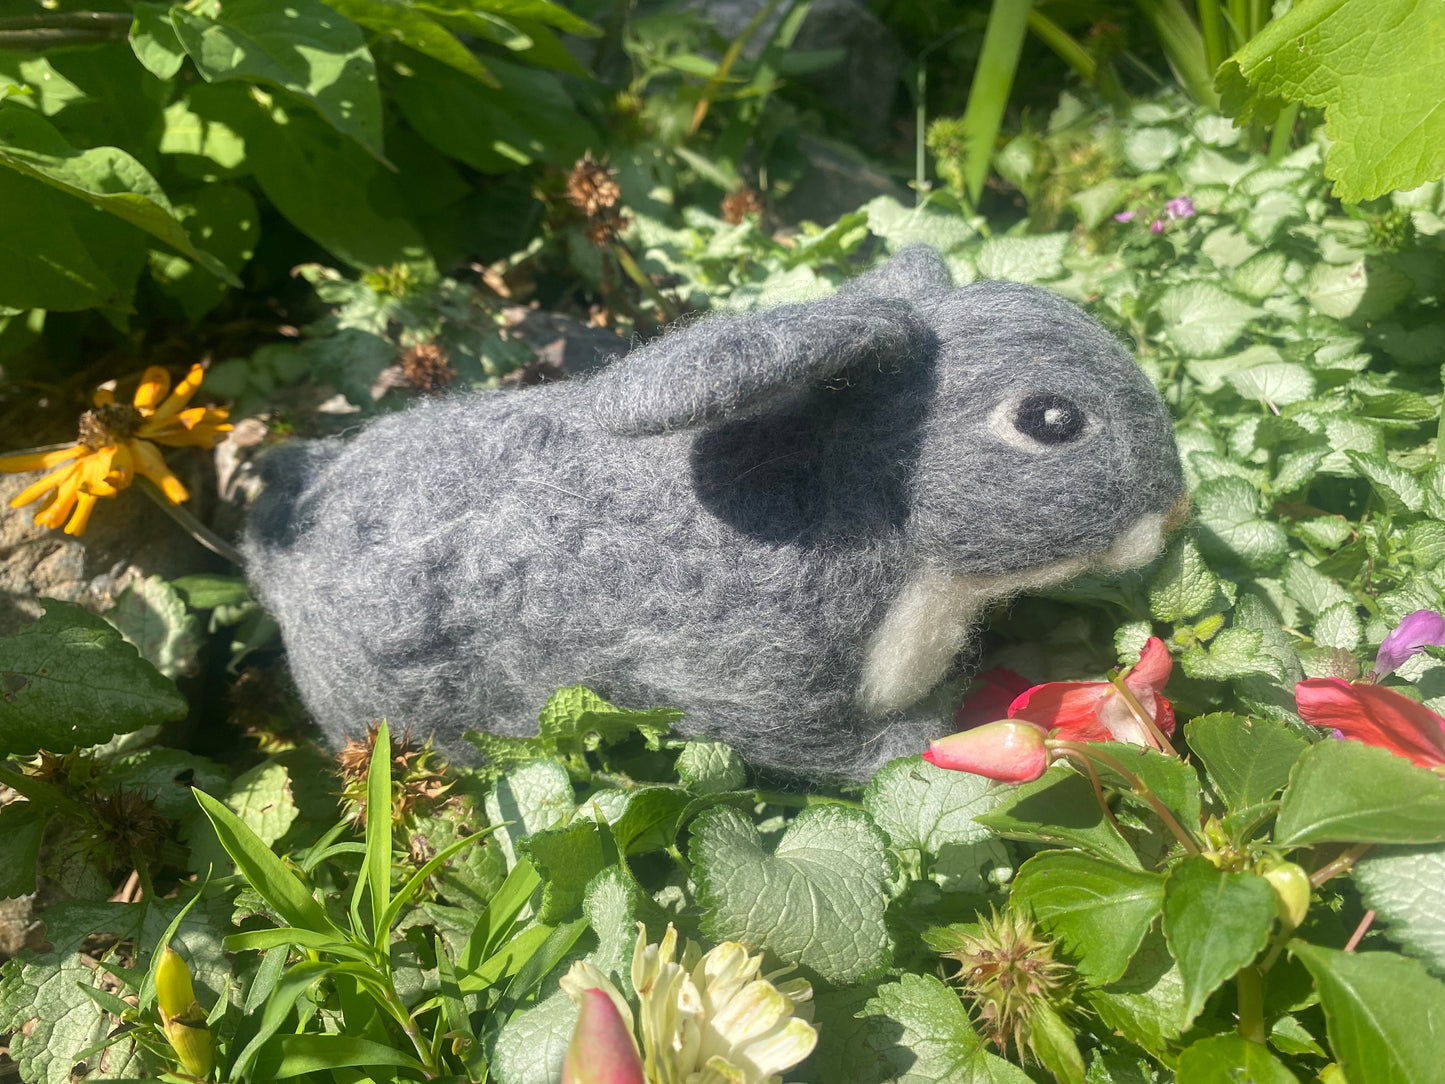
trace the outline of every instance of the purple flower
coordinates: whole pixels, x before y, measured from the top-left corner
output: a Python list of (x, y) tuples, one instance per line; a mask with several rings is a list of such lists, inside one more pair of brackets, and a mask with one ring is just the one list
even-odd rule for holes
[(1136, 217), (1137, 211), (1133, 210), (1127, 210), (1122, 212), (1116, 213), (1113, 217), (1116, 222), (1126, 223), (1131, 221)]
[(1418, 610), (1405, 617), (1395, 629), (1386, 636), (1380, 647), (1374, 669), (1377, 679), (1385, 677), (1413, 656), (1420, 653), (1425, 645), (1445, 645), (1445, 617), (1433, 610)]
[(1165, 228), (1165, 222), (1161, 219), (1155, 219), (1150, 225), (1151, 232), (1155, 234), (1161, 234)]
[(1194, 204), (1191, 198), (1186, 196), (1180, 196), (1166, 202), (1165, 211), (1168, 216), (1173, 219), (1193, 217), (1197, 212)]

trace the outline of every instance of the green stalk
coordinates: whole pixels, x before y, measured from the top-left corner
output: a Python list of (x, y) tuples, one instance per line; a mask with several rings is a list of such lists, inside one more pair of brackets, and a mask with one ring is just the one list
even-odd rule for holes
[(1028, 27), (1038, 37), (1086, 82), (1093, 84), (1097, 71), (1097, 61), (1082, 45), (1057, 23), (1035, 9), (1028, 13)]
[(1217, 71), (1228, 55), (1233, 51), (1226, 46), (1225, 37), (1226, 29), (1219, 0), (1197, 0), (1196, 6), (1203, 39), (1206, 62), (1211, 71)]
[(127, 12), (54, 12), (0, 18), (0, 49), (27, 52), (39, 51), (55, 47), (126, 40), (134, 16)]
[(1271, 163), (1277, 162), (1287, 154), (1291, 148), (1294, 126), (1301, 107), (1300, 102), (1289, 102), (1282, 107), (1273, 126), (1268, 147), (1268, 157)]
[(1138, 775), (1132, 772), (1113, 756), (1102, 751), (1091, 743), (1049, 739), (1045, 743), (1049, 749), (1068, 755), (1095, 761), (1108, 767), (1125, 780), (1133, 794), (1147, 802), (1190, 856), (1200, 855), (1200, 849), (1192, 834), (1183, 827), (1168, 808)]
[(179, 505), (172, 504), (162, 491), (147, 478), (136, 474), (133, 484), (198, 543), (240, 568), (244, 568), (244, 559), (236, 549), (205, 526), (191, 512)]
[(1187, 93), (1199, 104), (1218, 111), (1220, 101), (1213, 87), (1214, 69), (1209, 66), (1203, 36), (1180, 0), (1135, 0), (1136, 7), (1150, 23), (1159, 39), (1172, 70)]
[(1247, 1041), (1265, 1045), (1266, 1039), (1263, 1006), (1263, 982), (1259, 969), (1253, 965), (1248, 965), (1236, 974), (1237, 1007), (1239, 1020), (1238, 1027), (1239, 1034)]
[(963, 122), (964, 130), (964, 173), (965, 189), (975, 204), (979, 201), (989, 170), (995, 144), (1017, 69), (1033, 0), (993, 0), (978, 64), (975, 70)]

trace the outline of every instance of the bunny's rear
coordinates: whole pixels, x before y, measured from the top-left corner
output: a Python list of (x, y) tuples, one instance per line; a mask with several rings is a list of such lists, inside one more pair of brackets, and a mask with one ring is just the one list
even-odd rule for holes
[(856, 778), (948, 731), (948, 712), (926, 699), (955, 661), (980, 610), (1001, 595), (1062, 581), (1088, 568), (1142, 565), (1156, 553), (1183, 488), (1169, 420), (1159, 396), (1112, 337), (1072, 306), (1032, 287), (984, 282), (955, 290), (934, 252), (917, 247), (825, 300), (701, 322), (653, 341), (589, 381), (433, 400), (374, 422), (352, 439), (284, 448), (274, 457), (246, 539), (249, 575), (283, 630), (292, 669), (308, 706), (334, 742), (383, 716), (463, 753), (462, 732), (535, 733), (537, 711), (556, 687), (582, 682), (621, 705), (683, 707), (686, 732), (729, 741), (754, 763), (819, 778)]

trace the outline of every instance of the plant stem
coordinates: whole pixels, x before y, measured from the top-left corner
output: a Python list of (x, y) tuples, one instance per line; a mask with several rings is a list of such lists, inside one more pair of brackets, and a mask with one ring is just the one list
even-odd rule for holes
[(134, 17), (128, 12), (48, 12), (0, 18), (0, 49), (19, 51), (39, 51), (55, 47), (125, 40)]
[(1167, 737), (1157, 725), (1149, 712), (1145, 710), (1135, 694), (1127, 685), (1124, 679), (1127, 671), (1123, 671), (1111, 678), (1111, 682), (1139, 721), (1146, 729), (1157, 744), (1157, 748), (1168, 755), (1179, 758), (1178, 754)]
[(1342, 951), (1349, 953), (1353, 952), (1372, 924), (1376, 916), (1376, 912), (1372, 909), (1366, 912)]
[(1255, 965), (1248, 965), (1236, 974), (1236, 989), (1239, 1033), (1245, 1040), (1263, 1045), (1266, 1041), (1263, 1008), (1263, 985), (1261, 973)]
[(190, 512), (181, 506), (172, 504), (159, 489), (147, 478), (136, 476), (133, 484), (155, 503), (175, 522), (201, 545), (234, 564), (239, 568), (244, 568), (244, 558), (236, 549), (205, 526)]
[(1101, 782), (1091, 761), (1086, 757), (1081, 757), (1080, 759), (1085, 768), (1097, 800), (1104, 814), (1116, 830), (1122, 834), (1122, 829), (1108, 805), (1104, 795)]
[(1168, 808), (1138, 775), (1132, 772), (1110, 754), (1105, 753), (1088, 743), (1054, 740), (1045, 741), (1049, 748), (1104, 764), (1125, 780), (1132, 793), (1149, 804), (1190, 856), (1201, 854), (1200, 849), (1191, 832), (1186, 831)]
[(1313, 888), (1319, 887), (1335, 876), (1348, 871), (1374, 844), (1368, 843), (1360, 843), (1350, 848), (1316, 871), (1310, 877), (1310, 883)]

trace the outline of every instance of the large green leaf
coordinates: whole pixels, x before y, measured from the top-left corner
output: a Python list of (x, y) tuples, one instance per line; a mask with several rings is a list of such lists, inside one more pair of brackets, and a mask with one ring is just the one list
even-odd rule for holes
[(354, 140), (379, 159), (382, 155), (382, 117), (381, 98), (374, 62), (359, 27), (317, 0), (289, 0), (283, 7), (265, 0), (204, 0), (197, 5), (173, 5), (170, 15), (182, 44), (207, 82), (234, 80), (262, 83), (289, 91), (309, 103), (333, 128)]
[(705, 908), (702, 927), (714, 940), (737, 940), (770, 951), (786, 962), (804, 964), (832, 983), (847, 983), (885, 967), (891, 956), (891, 941), (883, 918), (887, 900), (883, 887), (891, 872), (884, 836), (864, 813), (840, 806), (806, 808), (789, 826), (771, 855), (766, 851), (752, 820), (728, 806), (703, 811), (692, 823), (691, 855), (698, 899)]
[(1292, 846), (1324, 842), (1369, 842), (1415, 844), (1445, 842), (1445, 779), (1383, 749), (1352, 741), (1324, 740), (1313, 745), (1300, 756), (1283, 796), (1274, 834), (1275, 843)]
[(1290, 942), (1290, 949), (1312, 974), (1325, 1013), (1331, 1047), (1350, 1084), (1417, 1084), (1441, 1079), (1441, 1036), (1445, 1034), (1445, 985), (1430, 976), (1420, 962), (1388, 953), (1345, 953), (1297, 941)]
[(1190, 747), (1203, 761), (1210, 778), (1221, 795), (1231, 807), (1240, 808), (1266, 801), (1288, 782), (1291, 769), (1309, 744), (1279, 723), (1251, 719), (1228, 713), (1215, 713), (1195, 718), (1185, 728)]
[(1254, 959), (1266, 943), (1276, 910), (1274, 892), (1265, 879), (1252, 873), (1226, 873), (1199, 855), (1182, 860), (1170, 873), (1165, 896), (1163, 930), (1184, 981), (1186, 1019), (1194, 1019), (1211, 993)]
[(49, 813), (35, 802), (15, 800), (0, 808), (0, 900), (31, 895), (36, 889), (36, 866), (40, 853), (42, 834), (50, 818)]
[(1086, 855), (1054, 851), (1034, 855), (1020, 869), (1011, 888), (1011, 903), (1028, 909), (1047, 931), (1059, 937), (1077, 965), (1081, 975), (1094, 985), (1105, 985), (1121, 978), (1163, 906), (1165, 884), (1160, 874), (1121, 867)]
[(71, 145), (49, 121), (37, 112), (0, 100), (0, 163), (86, 202), (157, 237), (234, 287), (241, 282), (214, 257), (195, 247), (162, 189), (148, 170), (130, 154), (118, 147), (102, 146), (81, 150)]
[(489, 85), (497, 85), (496, 80), (475, 55), (444, 26), (429, 16), (422, 8), (397, 0), (326, 0), (326, 4), (359, 25), (411, 48)]
[(1265, 518), (1260, 492), (1245, 479), (1233, 476), (1210, 478), (1200, 485), (1193, 496), (1198, 509), (1201, 547), (1206, 556), (1236, 561), (1253, 570), (1265, 570), (1278, 563), (1288, 552), (1288, 539), (1282, 527), (1274, 520)]
[(1445, 112), (1437, 89), (1445, 83), (1445, 62), (1438, 45), (1445, 37), (1445, 9), (1430, 0), (1373, 0), (1370, 4), (1345, 0), (1316, 0), (1299, 4), (1269, 24), (1223, 65), (1218, 80), (1226, 111), (1237, 115), (1252, 105), (1249, 99), (1284, 99), (1323, 109), (1329, 145), (1325, 170), (1335, 181), (1334, 194), (1351, 203), (1371, 199), (1395, 189), (1410, 190), (1445, 173)]
[(1261, 312), (1211, 283), (1199, 281), (1180, 284), (1167, 288), (1158, 300), (1158, 312), (1163, 322), (1165, 334), (1173, 345), (1183, 354), (1190, 357), (1217, 357), (1241, 335), (1250, 320)]
[(1124, 976), (1117, 982), (1099, 988), (1087, 987), (1081, 996), (1106, 1026), (1157, 1057), (1171, 1058), (1174, 1041), (1193, 1019), (1186, 1015), (1186, 993), (1180, 969), (1170, 955), (1163, 935), (1156, 931), (1148, 935), (1132, 959)]
[(538, 913), (540, 922), (552, 925), (562, 922), (582, 903), (588, 883), (607, 866), (607, 858), (601, 831), (596, 821), (580, 818), (565, 826), (536, 832), (520, 843), (520, 848), (531, 860), (544, 882), (542, 901)]
[(1365, 905), (1376, 912), (1390, 938), (1421, 959), (1438, 974), (1445, 974), (1445, 845), (1422, 847), (1382, 847), (1373, 849), (1354, 868), (1353, 875)]
[(92, 307), (127, 308), (132, 284), (114, 282), (87, 245), (75, 217), (98, 216), (99, 212), (73, 201), (39, 181), (9, 170), (0, 169), (0, 304), (17, 309), (37, 308), (68, 312)]
[(0, 643), (0, 755), (30, 755), (43, 748), (60, 752), (107, 741), (113, 736), (184, 716), (188, 706), (171, 681), (157, 672), (110, 624), (75, 605), (47, 599), (44, 616)]
[(1276, 1058), (1267, 1046), (1249, 1041), (1237, 1034), (1214, 1036), (1195, 1043), (1181, 1053), (1176, 1077), (1178, 1084), (1297, 1084), (1298, 1078)]
[(1067, 766), (1057, 765), (1048, 770), (1039, 780), (1011, 789), (993, 812), (979, 816), (978, 822), (1008, 838), (1084, 849), (1100, 857), (1137, 869), (1140, 860), (1102, 810), (1088, 780), (1082, 775)]

